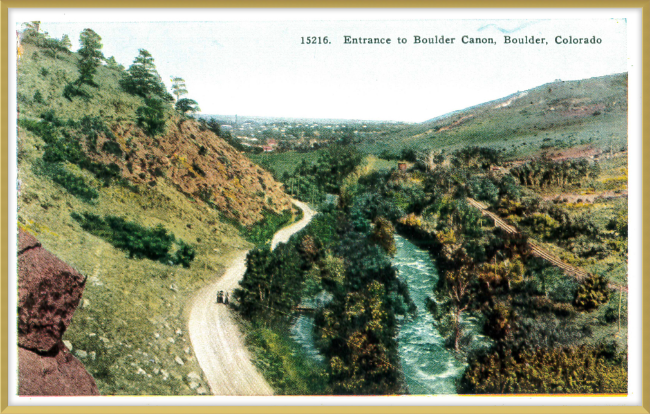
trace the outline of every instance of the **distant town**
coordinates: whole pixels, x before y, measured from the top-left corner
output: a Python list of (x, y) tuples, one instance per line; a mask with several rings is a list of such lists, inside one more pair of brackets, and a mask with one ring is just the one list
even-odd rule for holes
[(226, 116), (214, 115), (197, 115), (199, 120), (211, 125), (218, 124), (220, 135), (233, 140), (241, 145), (243, 150), (253, 152), (267, 152), (296, 150), (300, 151), (311, 150), (326, 146), (334, 142), (356, 142), (380, 134), (385, 135), (388, 131), (401, 129), (408, 125), (402, 122), (323, 119), (300, 119)]

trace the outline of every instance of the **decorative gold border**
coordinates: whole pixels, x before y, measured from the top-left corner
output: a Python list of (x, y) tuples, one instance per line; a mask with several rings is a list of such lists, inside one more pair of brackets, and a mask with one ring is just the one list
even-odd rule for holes
[[(267, 406), (183, 406), (161, 407), (112, 406), (96, 407), (76, 406), (54, 407), (26, 407), (8, 406), (8, 323), (0, 323), (1, 352), (0, 357), (0, 413), (84, 413), (91, 412), (99, 414), (119, 412), (123, 414), (139, 413), (269, 413), (328, 413), (334, 411), (338, 414), (357, 413), (379, 414), (396, 412), (407, 413), (446, 413), (463, 414), (467, 413), (504, 414), (516, 413), (591, 414), (619, 413), (624, 414), (650, 414), (650, 284), (647, 279), (650, 272), (650, 260), (643, 260), (642, 269), (643, 275), (642, 332), (642, 406), (631, 407), (585, 406), (556, 407), (526, 406), (477, 406), (461, 407), (439, 406), (416, 407), (392, 406), (370, 406), (314, 407), (288, 406), (271, 407)], [(234, 8), (416, 8), (642, 8), (642, 121), (642, 150), (644, 161), (650, 159), (650, 0), (536, 0), (524, 2), (520, 0), (403, 0), (398, 2), (394, 0), (311, 0), (307, 1), (291, 0), (185, 0), (182, 8), (204, 8), (211, 7)], [(176, 0), (10, 0), (0, 2), (0, 68), (1, 72), (0, 133), (0, 322), (8, 321), (8, 196), (10, 186), (8, 180), (8, 41), (8, 8), (101, 8), (177, 8), (179, 4)], [(650, 208), (650, 162), (642, 166), (642, 211)], [(650, 254), (650, 221), (642, 218), (642, 255)]]

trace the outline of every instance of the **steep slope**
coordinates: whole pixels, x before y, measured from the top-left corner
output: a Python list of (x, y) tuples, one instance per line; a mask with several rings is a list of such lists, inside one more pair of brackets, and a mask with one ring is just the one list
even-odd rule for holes
[[(209, 392), (186, 333), (187, 304), (195, 292), (222, 274), (227, 263), (252, 244), (245, 239), (241, 229), (278, 225), (266, 218), (290, 209), (292, 204), (278, 183), (267, 173), (195, 121), (178, 114), (168, 105), (165, 109), (165, 132), (152, 137), (139, 128), (137, 110), (146, 104), (143, 98), (125, 92), (118, 83), (125, 70), (116, 65), (98, 67), (94, 79), (98, 86), (78, 85), (84, 96), (63, 97), (65, 88), (78, 78), (78, 55), (57, 47), (23, 42), (17, 70), (19, 115), (18, 140), (19, 199), (18, 224), (25, 231), (37, 236), (42, 245), (88, 278), (83, 298), (63, 339), (71, 353), (83, 363), (96, 382), (101, 394), (152, 395), (204, 394)], [(166, 248), (164, 241), (174, 241), (167, 255), (140, 255), (143, 245), (150, 250)], [(116, 229), (104, 229), (96, 223), (124, 224), (127, 236), (118, 239)], [(163, 232), (163, 243), (150, 238)], [(166, 260), (180, 255), (189, 260), (183, 261)], [(91, 218), (84, 223), (79, 217)]]
[[(262, 211), (266, 210), (278, 213), (291, 207), (291, 203), (269, 173), (254, 164), (212, 132), (200, 126), (195, 120), (186, 118), (170, 110), (164, 136), (150, 137), (136, 124), (136, 109), (143, 104), (142, 98), (128, 94), (119, 87), (119, 79), (122, 72), (119, 68), (99, 67), (97, 76), (99, 87), (80, 86), (93, 97), (67, 99), (63, 96), (66, 83), (74, 80), (76, 71), (74, 54), (58, 53), (53, 57), (43, 54), (43, 50), (27, 43), (18, 65), (18, 96), (21, 126), (38, 128), (32, 124), (62, 123), (57, 132), (71, 135), (81, 146), (83, 152), (91, 160), (110, 167), (119, 168), (117, 175), (135, 184), (155, 185), (161, 177), (166, 177), (182, 193), (194, 199), (199, 199), (211, 204), (228, 217), (248, 225), (263, 219)], [(39, 119), (49, 112), (51, 118)]]
[(541, 150), (551, 150), (579, 146), (586, 146), (607, 150), (618, 150), (627, 144), (627, 73), (575, 81), (557, 81), (496, 100), (438, 117), (387, 136), (379, 136), (374, 140), (363, 142), (361, 147), (367, 152), (379, 154), (386, 150), (398, 155), (403, 148), (422, 149), (455, 149), (468, 145), (491, 146), (508, 152), (514, 156), (526, 156)]

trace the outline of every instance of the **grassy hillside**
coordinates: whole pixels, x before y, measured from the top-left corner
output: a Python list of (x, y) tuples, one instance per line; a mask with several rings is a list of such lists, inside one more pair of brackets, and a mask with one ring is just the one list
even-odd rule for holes
[[(18, 64), (19, 126), (18, 130), (19, 226), (35, 235), (46, 248), (88, 277), (81, 304), (64, 338), (96, 380), (102, 394), (153, 395), (202, 394), (210, 392), (191, 348), (185, 322), (193, 293), (221, 273), (236, 252), (265, 240), (257, 240), (291, 218), (290, 200), (270, 175), (192, 119), (179, 114), (168, 104), (164, 109), (164, 133), (149, 135), (138, 124), (138, 109), (147, 105), (144, 98), (124, 91), (119, 82), (126, 71), (116, 64), (98, 66), (93, 85), (77, 84), (79, 55), (43, 42), (24, 42)], [(80, 93), (64, 98), (65, 88), (72, 83)], [(104, 230), (97, 223), (114, 223)], [(120, 231), (115, 223), (127, 226)], [(80, 217), (96, 219), (84, 222)]]
[(453, 150), (469, 145), (487, 146), (502, 150), (515, 159), (530, 155), (541, 150), (552, 151), (570, 147), (585, 147), (617, 151), (627, 146), (627, 73), (576, 81), (558, 81), (471, 108), (466, 109), (407, 128), (397, 133), (362, 142), (360, 150), (378, 155), (386, 152), (397, 155), (404, 147), (419, 150)]

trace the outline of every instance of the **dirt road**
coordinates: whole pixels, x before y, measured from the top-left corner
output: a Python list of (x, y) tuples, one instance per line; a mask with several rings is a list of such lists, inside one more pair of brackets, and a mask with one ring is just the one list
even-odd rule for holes
[[(273, 395), (273, 390), (252, 363), (241, 332), (235, 321), (232, 311), (225, 305), (216, 303), (216, 295), (219, 290), (232, 292), (238, 285), (246, 270), (245, 260), (248, 251), (244, 251), (237, 255), (224, 274), (214, 283), (201, 290), (197, 295), (192, 306), (189, 323), (189, 333), (194, 352), (214, 395)], [(272, 241), (272, 248), (276, 247), (278, 243), (287, 242), (290, 236), (305, 227), (316, 213), (306, 205), (298, 201), (294, 201), (295, 205), (302, 209), (304, 214), (301, 220), (278, 231)]]

